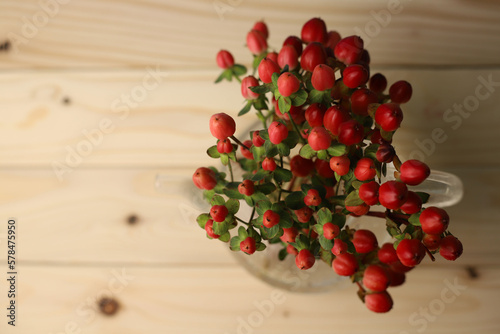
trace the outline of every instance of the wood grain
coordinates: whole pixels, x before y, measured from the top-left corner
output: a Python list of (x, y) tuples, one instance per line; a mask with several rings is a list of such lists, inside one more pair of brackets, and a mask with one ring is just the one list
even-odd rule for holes
[[(308, 333), (313, 326), (315, 333), (332, 333), (332, 328), (341, 333), (366, 333), (367, 323), (372, 333), (416, 333), (424, 330), (429, 333), (467, 334), (476, 331), (487, 334), (499, 333), (500, 327), (496, 309), (500, 295), (500, 270), (491, 268), (479, 268), (480, 278), (471, 281), (464, 270), (458, 268), (445, 270), (423, 269), (409, 273), (406, 286), (390, 289), (396, 303), (390, 314), (380, 315), (368, 311), (356, 296), (355, 287), (348, 283), (329, 293), (303, 294), (284, 292), (268, 286), (250, 276), (238, 267), (177, 268), (93, 267), (49, 267), (23, 266), (20, 270), (19, 290), (23, 292), (18, 299), (19, 315), (16, 329), (7, 329), (4, 320), (0, 324), (3, 333), (60, 333), (65, 331), (66, 326), (73, 326), (83, 333), (104, 333), (117, 332), (131, 334), (148, 332), (205, 333), (278, 333), (285, 327), (288, 333)], [(108, 317), (96, 311), (96, 301), (103, 297), (112, 297), (119, 302), (120, 308), (114, 316)], [(449, 288), (450, 284), (456, 287), (454, 291)], [(422, 312), (427, 312), (428, 322)], [(359, 321), (353, 321), (354, 313)], [(5, 298), (2, 293), (0, 300)]]
[(291, 34), (299, 35), (302, 24), (312, 17), (321, 16), (330, 29), (337, 30), (344, 36), (359, 34), (364, 38), (375, 64), (424, 65), (498, 65), (500, 52), (500, 8), (497, 2), (484, 0), (478, 1), (403, 1), (392, 11), (387, 0), (365, 1), (327, 1), (315, 0), (291, 5), (288, 1), (201, 0), (181, 1), (136, 0), (120, 1), (77, 1), (46, 1), (54, 5), (44, 10), (37, 0), (21, 1), (8, 0), (0, 3), (0, 38), (11, 38), (13, 47), (10, 53), (1, 56), (0, 67), (5, 69), (42, 68), (102, 68), (117, 67), (126, 68), (160, 64), (171, 69), (213, 68), (215, 54), (221, 47), (233, 51), (238, 62), (250, 63), (250, 56), (244, 47), (246, 34), (257, 20), (265, 19), (271, 31), (269, 43), (272, 49), (279, 49), (284, 39)]
[[(45, 71), (34, 73), (0, 73), (0, 87), (9, 88), (0, 90), (0, 166), (52, 167), (54, 163), (75, 168), (98, 167), (143, 167), (147, 166), (178, 167), (183, 166), (196, 167), (211, 162), (204, 152), (214, 141), (208, 130), (208, 120), (211, 114), (222, 111), (235, 116), (243, 104), (237, 83), (212, 84), (217, 72), (209, 71), (177, 72), (159, 68), (156, 82), (151, 75), (154, 67), (135, 71), (105, 71), (69, 72)], [(427, 162), (434, 168), (460, 167), (476, 167), (478, 162), (491, 167), (500, 167), (500, 156), (491, 153), (500, 149), (499, 133), (500, 115), (497, 111), (500, 100), (500, 71), (496, 70), (385, 70), (389, 81), (408, 80), (413, 84), (414, 96), (407, 105), (403, 105), (405, 119), (394, 140), (394, 145), (403, 159), (418, 158)], [(244, 137), (256, 118), (251, 113), (237, 119), (239, 136)], [(464, 115), (454, 111), (454, 105), (464, 105), (470, 110), (463, 108)], [(443, 129), (438, 142), (433, 137), (434, 129)], [(101, 122), (108, 120), (110, 129), (101, 132)], [(144, 79), (148, 85), (156, 85), (150, 90), (144, 89)], [(494, 82), (484, 89), (482, 81)], [(475, 97), (478, 86), (480, 95), (482, 100)], [(70, 103), (63, 103), (67, 97)]]

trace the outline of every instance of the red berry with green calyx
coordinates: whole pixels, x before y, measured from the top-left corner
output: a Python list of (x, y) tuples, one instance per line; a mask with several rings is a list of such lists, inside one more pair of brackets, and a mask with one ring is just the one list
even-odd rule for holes
[(315, 189), (309, 189), (304, 199), (304, 203), (308, 206), (316, 206), (320, 205), (322, 200), (320, 195), (318, 191)]
[(295, 215), (296, 214), (298, 221), (302, 223), (308, 223), (312, 216), (314, 211), (310, 208), (307, 206), (306, 206), (302, 208), (294, 211)]
[(334, 240), (334, 245), (331, 251), (336, 256), (347, 252), (348, 246), (345, 242), (338, 238)]
[(302, 53), (303, 50), (302, 43), (301, 39), (296, 36), (288, 36), (285, 40), (283, 44), (283, 46), (286, 45), (290, 45), (294, 47), (298, 56), (300, 57)]
[(255, 55), (259, 55), (263, 53), (267, 50), (268, 47), (267, 42), (265, 37), (260, 30), (253, 29), (247, 34), (246, 39), (246, 43), (248, 48), (251, 52), (251, 53)]
[(265, 83), (271, 83), (272, 81), (272, 75), (275, 73), (280, 73), (280, 69), (278, 65), (273, 61), (267, 57), (265, 57), (260, 63), (258, 67), (259, 78)]
[(222, 154), (223, 153), (230, 153), (233, 151), (233, 147), (229, 139), (228, 138), (224, 138), (226, 139), (220, 140), (217, 143), (217, 151)]
[(249, 180), (244, 180), (243, 182), (238, 185), (238, 190), (242, 195), (249, 196), (253, 195), (255, 191), (255, 187), (253, 181)]
[(268, 129), (269, 139), (273, 144), (277, 145), (281, 143), (282, 141), (288, 137), (288, 131), (287, 126), (282, 123), (277, 121), (273, 121), (270, 125)]
[(206, 222), (205, 226), (205, 230), (208, 236), (209, 236), (214, 239), (217, 239), (221, 236), (216, 234), (213, 231), (213, 225), (214, 221), (211, 219), (210, 219)]
[(428, 234), (424, 234), (423, 239), (422, 237), (422, 242), (427, 249), (431, 251), (438, 250), (440, 246), (441, 242), (442, 239), (440, 235)]
[(400, 168), (400, 177), (401, 181), (407, 184), (413, 186), (418, 185), (424, 181), (430, 174), (430, 168), (424, 163), (418, 160), (414, 159), (412, 160), (408, 160), (403, 163)]
[(318, 103), (313, 103), (306, 109), (305, 113), (305, 117), (307, 121), (312, 128), (318, 126), (323, 126), (323, 120), (326, 109), (320, 104)]
[(330, 135), (327, 130), (323, 127), (315, 127), (309, 132), (308, 142), (311, 148), (316, 151), (325, 150), (329, 148), (332, 140)]
[(311, 82), (315, 90), (322, 91), (329, 90), (333, 88), (335, 84), (335, 71), (329, 66), (325, 64), (320, 64), (315, 67), (311, 78)]
[(411, 98), (412, 94), (412, 88), (411, 84), (406, 81), (401, 80), (403, 81), (398, 81), (391, 85), (391, 86), (389, 90), (389, 94), (392, 102), (400, 104), (408, 102)]
[(358, 36), (349, 36), (340, 40), (336, 45), (334, 50), (334, 54), (337, 59), (347, 65), (356, 63), (360, 60), (364, 46), (363, 40)]
[(315, 169), (318, 175), (325, 178), (333, 178), (335, 175), (333, 171), (331, 170), (329, 162), (321, 159), (316, 159), (314, 162)]
[(342, 73), (343, 82), (346, 86), (352, 89), (359, 87), (367, 82), (368, 78), (368, 71), (363, 66), (356, 64), (347, 66)]
[(383, 291), (383, 292), (368, 294), (365, 297), (365, 304), (367, 308), (371, 311), (378, 313), (385, 313), (391, 310), (393, 306), (393, 301), (391, 295), (387, 291)]
[(356, 273), (358, 269), (358, 263), (356, 258), (353, 254), (349, 253), (342, 253), (337, 255), (335, 259), (333, 260), (332, 265), (333, 268), (336, 273), (341, 276), (350, 276)]
[(260, 135), (259, 131), (254, 131), (252, 135), (252, 142), (255, 147), (262, 147), (260, 146), (264, 145), (265, 141)]
[(397, 210), (406, 202), (408, 194), (408, 190), (406, 185), (404, 183), (396, 181), (387, 181), (380, 186), (379, 191), (379, 203), (388, 209)]
[(329, 164), (331, 169), (340, 176), (346, 175), (349, 171), (350, 167), (350, 159), (346, 156), (340, 156), (338, 157), (332, 157), (330, 160)]
[(301, 38), (303, 42), (308, 43), (314, 42), (325, 43), (327, 36), (327, 31), (325, 22), (319, 18), (312, 18), (303, 25), (301, 32)]
[(364, 273), (362, 282), (364, 287), (372, 291), (379, 292), (385, 291), (388, 287), (390, 283), (390, 277), (387, 270), (383, 267), (379, 265), (373, 264), (366, 268)]
[(283, 234), (280, 238), (280, 240), (286, 243), (290, 243), (295, 242), (295, 240), (299, 232), (298, 232), (297, 228), (293, 227), (289, 227), (291, 228), (283, 228), (284, 233)]
[(371, 182), (363, 183), (359, 188), (359, 195), (360, 199), (364, 201), (366, 204), (371, 206), (374, 205), (378, 204), (378, 193), (379, 187), (380, 187), (378, 183), (374, 181), (369, 181)]
[(278, 55), (278, 64), (280, 68), (284, 68), (287, 66), (290, 71), (295, 69), (298, 67), (299, 63), (298, 55), (296, 49), (291, 45), (283, 45)]
[(371, 143), (383, 145), (386, 144), (391, 144), (393, 139), (387, 140), (383, 138), (379, 129), (375, 128), (372, 132), (370, 136)]
[(447, 260), (454, 261), (463, 254), (463, 246), (461, 242), (457, 238), (452, 235), (448, 235), (441, 240), (439, 251), (441, 256)]
[(234, 135), (236, 129), (236, 125), (234, 119), (230, 116), (224, 113), (219, 113), (212, 115), (209, 122), (209, 126), (211, 134), (216, 138), (220, 140), (223, 140)]
[(258, 93), (254, 93), (250, 88), (259, 86), (259, 82), (258, 81), (255, 77), (251, 76), (247, 76), (242, 80), (241, 85), (241, 92), (243, 97), (248, 100), (253, 100), (258, 98), (259, 94)]
[(329, 131), (335, 136), (338, 136), (339, 134), (340, 125), (345, 122), (351, 119), (348, 112), (341, 109), (337, 106), (333, 106), (328, 108), (325, 113), (323, 119), (323, 123), (325, 128)]
[(300, 81), (295, 75), (290, 72), (286, 72), (282, 74), (281, 74), (279, 78), (278, 79), (277, 84), (279, 92), (282, 96), (287, 97), (298, 91), (300, 88)]
[(445, 232), (448, 227), (449, 223), (449, 216), (445, 210), (440, 208), (431, 206), (422, 211), (420, 215), (419, 220), (422, 226), (422, 232), (429, 234), (441, 234)]
[(378, 94), (382, 94), (387, 87), (387, 81), (386, 77), (382, 74), (380, 73), (376, 73), (370, 78), (369, 83), (369, 89), (375, 93)]
[(210, 215), (214, 221), (219, 222), (223, 222), (226, 218), (229, 212), (226, 206), (222, 205), (215, 205), (213, 206), (212, 206), (210, 211)]
[(280, 217), (278, 213), (272, 210), (268, 210), (264, 213), (263, 218), (263, 225), (268, 228), (271, 228), (280, 223)]
[(376, 158), (379, 162), (388, 163), (392, 162), (394, 157), (396, 153), (394, 148), (392, 145), (388, 144), (381, 144), (378, 148), (376, 154)]
[(375, 165), (372, 159), (368, 158), (363, 158), (358, 161), (354, 171), (355, 178), (361, 181), (365, 181), (373, 179), (376, 175), (376, 170)]
[(345, 205), (346, 210), (350, 212), (351, 214), (351, 216), (359, 217), (364, 215), (368, 213), (370, 208), (366, 203), (362, 203), (362, 204), (354, 206)]
[(341, 39), (341, 38), (340, 34), (336, 31), (329, 31), (327, 34), (327, 39), (325, 43), (324, 44), (328, 51), (328, 55), (333, 54), (334, 50), (334, 49), (337, 44)]
[(373, 103), (377, 103), (378, 99), (377, 95), (370, 90), (366, 88), (361, 88), (355, 91), (354, 91), (350, 98), (351, 102), (351, 109), (353, 113), (359, 115), (364, 116), (368, 116), (368, 106)]
[[(245, 159), (254, 160), (254, 157), (252, 151), (251, 153), (251, 148), (252, 144), (253, 144), (251, 140), (246, 140), (243, 142), (244, 146), (240, 146), (240, 148), (241, 152)], [(248, 149), (246, 148), (247, 146), (248, 148)]]
[(277, 165), (273, 158), (266, 157), (262, 162), (262, 167), (263, 169), (271, 172), (274, 171), (277, 167)]
[(293, 256), (297, 256), (299, 252), (297, 250), (295, 247), (289, 244), (286, 249), (287, 253), (293, 255)]
[(308, 44), (304, 50), (301, 57), (300, 62), (301, 68), (312, 73), (317, 65), (324, 64), (326, 63), (327, 55), (324, 47), (321, 43), (315, 42), (311, 42), (313, 43)]
[(248, 237), (240, 243), (240, 250), (250, 255), (256, 252), (256, 242), (254, 238), (252, 237)]
[(364, 138), (364, 129), (362, 125), (357, 121), (353, 119), (342, 123), (339, 127), (339, 133), (338, 138), (339, 142), (343, 144), (348, 146), (357, 144), (361, 142)]
[(269, 33), (268, 28), (265, 22), (261, 21), (259, 21), (254, 24), (253, 29), (259, 31), (264, 37), (266, 40), (269, 36)]
[(296, 264), (299, 269), (304, 270), (310, 269), (313, 266), (315, 262), (315, 258), (311, 252), (307, 249), (302, 249), (298, 254), (295, 259)]
[(402, 264), (407, 267), (413, 267), (419, 264), (425, 256), (426, 252), (424, 247), (420, 240), (416, 239), (402, 239), (396, 248), (397, 255)]
[(393, 244), (391, 243), (386, 243), (382, 245), (382, 246), (378, 251), (377, 255), (380, 261), (381, 262), (387, 264), (391, 264), (399, 261), (396, 251)]
[(323, 234), (326, 239), (331, 240), (335, 239), (340, 233), (340, 229), (339, 226), (334, 224), (330, 222), (327, 222), (327, 223), (323, 225)]
[(204, 167), (199, 167), (194, 173), (192, 177), (193, 182), (198, 189), (208, 190), (212, 190), (217, 184), (216, 175), (215, 177), (215, 172), (208, 168)]
[(314, 169), (314, 164), (312, 160), (303, 158), (299, 155), (295, 155), (290, 161), (290, 168), (293, 175), (299, 177), (305, 177), (311, 174), (311, 173)]
[(225, 69), (232, 67), (234, 64), (234, 59), (231, 53), (226, 50), (221, 50), (217, 53), (216, 58), (216, 60), (217, 64), (220, 68)]
[(356, 252), (361, 253), (368, 253), (374, 250), (378, 247), (378, 243), (375, 235), (372, 231), (364, 229), (360, 229), (355, 232), (352, 241), (356, 250)]
[(380, 105), (377, 109), (375, 113), (375, 120), (378, 125), (386, 132), (390, 132), (394, 131), (399, 128), (401, 123), (403, 119), (403, 114), (401, 109), (398, 104), (390, 103), (385, 103)]
[(414, 214), (420, 211), (422, 207), (422, 200), (416, 193), (412, 191), (408, 191), (408, 194), (407, 199), (403, 205), (400, 208), (404, 213), (409, 214)]

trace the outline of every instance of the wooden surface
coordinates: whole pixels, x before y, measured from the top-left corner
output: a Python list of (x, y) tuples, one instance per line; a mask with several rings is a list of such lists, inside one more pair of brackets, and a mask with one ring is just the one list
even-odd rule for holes
[[(500, 210), (499, 106), (500, 86), (479, 88), (485, 80), (500, 83), (500, 5), (493, 1), (401, 1), (403, 11), (390, 17), (390, 23), (371, 38), (366, 29), (377, 22), (374, 15), (386, 9), (389, 1), (169, 1), (91, 1), (73, 0), (54, 8), (52, 17), (28, 38), (25, 26), (44, 10), (37, 0), (0, 2), (0, 39), (24, 37), (7, 52), (0, 52), (0, 262), (4, 274), (6, 219), (16, 217), (19, 227), (19, 300), (18, 327), (7, 327), (3, 310), (0, 316), (0, 333), (256, 333), (472, 333), (499, 333), (498, 309), (500, 305), (500, 246), (498, 241)], [(277, 48), (288, 34), (299, 34), (302, 23), (314, 16), (324, 17), (329, 27), (347, 35), (360, 31), (372, 55), (372, 72), (383, 71), (391, 82), (405, 78), (413, 84), (414, 98), (404, 107), (405, 119), (394, 144), (404, 159), (420, 154), (431, 167), (458, 174), (466, 185), (463, 202), (449, 209), (453, 232), (463, 240), (465, 252), (460, 261), (429, 263), (409, 274), (405, 286), (391, 290), (397, 306), (389, 315), (373, 315), (356, 299), (354, 286), (346, 285), (326, 294), (281, 293), (245, 272), (222, 244), (206, 239), (194, 220), (202, 205), (189, 180), (195, 167), (213, 163), (203, 152), (214, 141), (208, 132), (208, 117), (215, 112), (235, 113), (243, 106), (238, 86), (225, 83), (215, 86), (215, 53), (221, 48), (231, 49), (239, 62), (246, 63), (251, 59), (244, 46), (244, 36), (255, 20), (266, 19), (271, 31), (270, 44)], [(97, 299), (111, 294), (121, 306), (111, 318), (97, 311)], [(458, 104), (466, 104), (478, 96), (490, 93), (465, 115), (446, 111)], [(461, 286), (452, 302), (442, 302), (449, 281)], [(250, 115), (238, 119), (238, 133), (244, 134), (254, 122)], [(157, 174), (165, 175), (169, 186), (163, 193), (154, 189)], [(7, 303), (5, 280), (0, 280), (0, 309)], [(89, 153), (80, 160), (67, 152), (87, 147)], [(281, 296), (269, 312), (258, 309), (273, 297)], [(438, 143), (431, 138), (434, 129), (442, 129), (446, 139)], [(231, 3), (220, 16), (214, 6)], [(127, 104), (125, 96), (146, 92)], [(425, 321), (421, 311), (434, 310)], [(105, 119), (107, 132), (97, 131)], [(68, 166), (56, 173), (54, 166)]]

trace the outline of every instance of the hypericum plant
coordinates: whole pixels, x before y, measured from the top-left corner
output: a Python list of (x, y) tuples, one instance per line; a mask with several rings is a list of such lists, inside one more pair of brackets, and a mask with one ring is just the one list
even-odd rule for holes
[[(422, 208), (430, 194), (410, 190), (430, 176), (430, 168), (418, 160), (400, 161), (391, 142), (403, 119), (400, 104), (410, 101), (413, 87), (406, 81), (393, 82), (386, 95), (387, 79), (380, 73), (370, 76), (370, 57), (359, 36), (351, 36), (343, 38), (335, 31), (327, 31), (324, 21), (314, 18), (304, 24), (300, 37), (287, 36), (279, 53), (268, 51), (268, 30), (265, 22), (257, 22), (246, 38), (247, 45), (254, 57), (252, 74), (240, 79), (248, 70), (235, 62), (230, 52), (223, 50), (216, 55), (217, 64), (224, 70), (216, 81), (237, 79), (241, 84), (241, 92), (246, 101), (238, 117), (254, 109), (263, 127), (250, 132), (247, 140), (235, 138), (236, 123), (232, 117), (224, 113), (215, 114), (210, 118), (209, 129), (218, 142), (207, 150), (208, 155), (228, 167), (229, 176), (213, 167), (198, 167), (193, 176), (194, 185), (203, 190), (212, 207), (209, 213), (201, 214), (197, 220), (209, 238), (229, 242), (231, 249), (249, 254), (266, 249), (266, 243), (282, 245), (279, 257), (294, 256), (298, 269), (310, 269), (318, 258), (330, 265), (338, 275), (349, 276), (359, 287), (359, 296), (368, 308), (375, 312), (388, 312), (394, 304), (386, 288), (401, 285), (405, 280), (405, 273), (420, 263), (426, 254), (433, 260), (438, 251), (446, 260), (454, 260), (462, 254), (462, 243), (448, 232), (449, 217), (445, 210), (435, 207)], [(379, 245), (374, 232), (364, 229), (355, 230), (345, 225), (347, 215), (358, 217), (364, 215), (382, 218), (395, 242)], [(253, 209), (250, 218), (246, 221), (237, 216), (242, 200)], [(389, 163), (394, 164), (396, 180), (380, 183)], [(235, 164), (243, 171), (242, 179), (236, 180), (232, 172)], [(374, 204), (384, 206), (385, 212), (369, 211)]]

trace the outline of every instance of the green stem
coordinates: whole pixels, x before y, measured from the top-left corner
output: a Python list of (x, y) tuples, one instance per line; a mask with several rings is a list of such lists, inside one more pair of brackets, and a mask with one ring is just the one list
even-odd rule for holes
[(292, 116), (289, 111), (287, 113), (289, 117), (290, 121), (292, 124), (295, 130), (299, 136), (299, 139), (302, 144), (307, 144), (305, 140), (302, 136), (300, 131), (297, 125), (294, 121), (292, 117)]
[(252, 221), (254, 217), (255, 211), (256, 211), (254, 206), (253, 208), (250, 219), (249, 220), (248, 225), (250, 226)]
[(231, 163), (231, 161), (229, 158), (228, 164), (228, 168), (230, 172), (231, 180), (231, 182), (234, 182), (234, 178), (233, 171)]
[(234, 218), (238, 221), (246, 225), (247, 225), (251, 224), (249, 222), (245, 222), (245, 221), (235, 216)]
[(234, 75), (234, 76), (239, 83), (243, 82), (242, 81), (238, 76)]
[(257, 115), (258, 117), (261, 121), (263, 125), (264, 129), (267, 129), (267, 119), (263, 114), (261, 110), (257, 110)]

